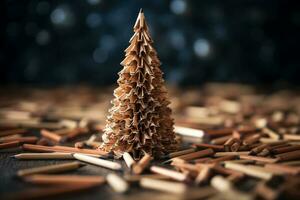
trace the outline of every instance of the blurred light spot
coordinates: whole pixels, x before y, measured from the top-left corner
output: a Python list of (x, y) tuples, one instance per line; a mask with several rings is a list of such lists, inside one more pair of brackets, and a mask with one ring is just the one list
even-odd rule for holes
[(203, 57), (202, 58), (206, 57), (210, 54), (211, 50), (211, 47), (209, 43), (206, 39), (197, 39), (195, 42), (193, 48), (194, 46), (194, 50), (195, 54), (199, 57)]
[(37, 24), (33, 22), (30, 22), (26, 24), (25, 27), (25, 32), (29, 35), (35, 35), (38, 30)]
[(96, 5), (100, 3), (102, 1), (100, 0), (87, 0), (87, 2), (91, 5)]
[(87, 16), (86, 21), (87, 25), (91, 28), (94, 28), (98, 26), (102, 23), (102, 19), (100, 15), (101, 14), (95, 13), (91, 13)]
[(176, 49), (180, 50), (180, 49), (184, 48), (185, 44), (185, 40), (184, 36), (182, 32), (177, 30), (174, 30), (170, 32), (169, 35), (171, 45)]
[(74, 20), (74, 15), (71, 9), (67, 6), (63, 5), (56, 8), (51, 14), (51, 19), (52, 23), (58, 26), (64, 27), (68, 27), (73, 25), (75, 21)]
[(50, 8), (50, 4), (48, 2), (44, 1), (41, 1), (37, 4), (36, 9), (37, 13), (41, 15), (47, 14), (49, 12)]
[(109, 51), (114, 49), (116, 46), (116, 39), (111, 35), (105, 35), (101, 37), (99, 43), (99, 44), (102, 49), (105, 49)]
[(173, 0), (170, 5), (170, 8), (173, 13), (178, 14), (183, 14), (186, 10), (187, 6), (185, 1), (183, 0)]
[(39, 32), (36, 37), (36, 42), (40, 45), (45, 45), (49, 43), (50, 39), (50, 34), (47, 32), (49, 31), (43, 30)]
[(95, 62), (101, 64), (99, 63), (104, 63), (108, 58), (108, 52), (105, 50), (101, 48), (96, 48), (93, 53), (93, 59)]

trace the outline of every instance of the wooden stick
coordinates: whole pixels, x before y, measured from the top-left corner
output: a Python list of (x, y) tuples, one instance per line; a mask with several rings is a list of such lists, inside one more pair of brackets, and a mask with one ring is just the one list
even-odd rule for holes
[(131, 182), (135, 182), (139, 181), (143, 178), (159, 179), (164, 180), (170, 179), (171, 178), (160, 174), (146, 174), (144, 175), (125, 175), (124, 178), (126, 181)]
[(229, 162), (226, 162), (225, 164), (225, 168), (227, 168), (241, 172), (245, 173), (247, 175), (263, 179), (268, 180), (272, 178), (273, 174), (269, 172), (266, 171), (263, 167), (259, 167), (251, 165), (246, 165)]
[(194, 152), (197, 150), (194, 148), (191, 148), (187, 149), (171, 153), (167, 155), (166, 154), (166, 158), (172, 158), (176, 157), (190, 153)]
[(188, 177), (187, 174), (185, 174), (172, 170), (161, 167), (156, 166), (152, 166), (151, 168), (150, 166), (150, 169), (152, 172), (166, 176), (178, 181), (187, 181)]
[(276, 155), (277, 158), (279, 158), (279, 161), (288, 161), (295, 160), (300, 158), (300, 150), (296, 150), (298, 151), (293, 151), (289, 152)]
[(284, 140), (293, 140), (300, 141), (300, 135), (290, 134), (284, 134), (283, 137)]
[(249, 137), (245, 139), (244, 138), (243, 144), (246, 145), (251, 145), (259, 141), (259, 140), (261, 136), (261, 134), (256, 134), (252, 135)]
[(154, 179), (148, 178), (142, 178), (140, 182), (141, 187), (151, 189), (177, 194), (182, 194), (186, 192), (187, 190), (187, 189), (186, 185), (182, 183), (178, 183), (167, 181)]
[(279, 159), (277, 158), (272, 158), (260, 157), (256, 156), (244, 155), (240, 155), (239, 157), (240, 159), (251, 160), (257, 161), (265, 163), (274, 163), (279, 161)]
[(224, 156), (210, 160), (207, 161), (207, 163), (217, 163), (225, 161), (233, 160), (237, 158), (237, 155), (227, 155), (229, 156)]
[(232, 137), (231, 135), (227, 135), (225, 136), (219, 137), (211, 140), (211, 144), (219, 145), (223, 145), (228, 139)]
[(178, 126), (174, 126), (174, 132), (180, 135), (185, 136), (194, 137), (203, 138), (204, 136), (204, 131), (202, 130), (191, 128), (184, 127)]
[(225, 178), (221, 176), (214, 176), (211, 181), (211, 185), (217, 190), (221, 192), (220, 195), (221, 196), (214, 196), (214, 198), (219, 199), (236, 199), (251, 200), (255, 198), (246, 193), (241, 192), (234, 188), (230, 181)]
[(43, 152), (56, 152), (73, 153), (91, 154), (96, 155), (106, 156), (109, 155), (105, 152), (100, 150), (82, 149), (79, 149), (71, 147), (61, 146), (47, 146), (37, 145), (27, 144), (23, 144), (23, 146), (22, 146), (24, 150), (34, 151)]
[(26, 137), (12, 137), (4, 138), (0, 138), (0, 142), (6, 142), (19, 141), (21, 143), (36, 143), (38, 139), (37, 137), (33, 136), (30, 136)]
[(229, 138), (224, 144), (224, 150), (228, 152), (232, 151), (231, 150), (231, 146), (238, 141), (238, 139), (233, 137)]
[(113, 189), (115, 192), (120, 193), (124, 193), (128, 191), (129, 187), (128, 183), (122, 178), (119, 176), (115, 174), (111, 174), (113, 173), (107, 175), (106, 179), (108, 183)]
[(20, 146), (20, 142), (18, 141), (13, 141), (11, 142), (1, 143), (0, 145), (0, 149), (4, 149), (17, 147)]
[(218, 173), (226, 175), (233, 175), (239, 177), (243, 177), (244, 175), (244, 174), (235, 170), (230, 169), (226, 168), (223, 167), (219, 165), (216, 165), (211, 168)]
[(123, 158), (125, 162), (129, 169), (130, 167), (130, 170), (135, 163), (136, 165), (136, 163), (132, 157), (128, 152), (124, 152), (123, 154)]
[(280, 154), (294, 151), (299, 150), (300, 150), (300, 145), (298, 146), (291, 146), (285, 147), (274, 149), (271, 151), (276, 154)]
[(187, 154), (177, 157), (179, 158), (188, 161), (186, 160), (190, 160), (198, 158), (207, 156), (211, 155), (215, 154), (214, 153), (213, 149), (207, 149), (203, 150)]
[(233, 152), (237, 152), (240, 148), (241, 144), (241, 140), (237, 139), (239, 140), (237, 140), (231, 145), (230, 150)]
[(211, 167), (207, 166), (203, 166), (205, 167), (202, 167), (195, 180), (195, 183), (199, 185), (200, 184), (207, 182), (208, 180), (211, 175)]
[(223, 145), (219, 145), (211, 144), (199, 143), (201, 144), (193, 144), (198, 148), (203, 149), (203, 148), (205, 149), (210, 148), (216, 151), (222, 151), (224, 150), (224, 146)]
[(227, 156), (233, 155), (237, 156), (242, 155), (247, 155), (251, 152), (249, 151), (240, 151), (238, 152), (216, 152), (214, 156), (216, 157)]
[(12, 129), (10, 130), (0, 131), (0, 137), (2, 137), (12, 135), (19, 134), (23, 134), (28, 132), (28, 130), (21, 128), (17, 129)]
[(300, 167), (293, 167), (285, 165), (279, 164), (266, 164), (264, 167), (268, 170), (269, 170), (275, 173), (284, 173), (289, 174), (296, 175), (300, 173)]
[(24, 169), (18, 171), (17, 174), (19, 176), (25, 176), (34, 174), (49, 173), (56, 173), (63, 172), (76, 169), (82, 166), (83, 166), (83, 164), (79, 162), (69, 162), (71, 163), (66, 163), (54, 165), (49, 165), (40, 167)]
[(141, 174), (150, 162), (152, 159), (152, 158), (149, 154), (145, 154), (141, 160), (136, 164), (133, 167), (133, 173), (136, 174)]
[(262, 132), (266, 134), (271, 138), (275, 140), (279, 140), (281, 138), (280, 134), (277, 133), (273, 130), (267, 127), (263, 127), (265, 128), (262, 128)]
[(100, 176), (94, 176), (88, 175), (90, 176), (76, 175), (29, 175), (24, 178), (25, 181), (28, 182), (36, 184), (56, 184), (54, 185), (61, 184), (88, 184), (86, 183), (93, 184), (101, 184), (105, 182), (106, 180), (104, 177)]
[(72, 155), (77, 159), (81, 161), (82, 161), (99, 166), (100, 166), (114, 170), (120, 170), (122, 167), (119, 163), (106, 160), (89, 156), (82, 154), (76, 153)]
[(40, 134), (44, 137), (55, 142), (60, 143), (63, 139), (63, 137), (57, 134), (56, 134), (53, 132), (43, 129), (42, 129)]
[(74, 156), (73, 158), (72, 153), (60, 153), (57, 152), (53, 153), (24, 153), (18, 154), (13, 156), (14, 158), (22, 160), (22, 159), (27, 160), (44, 159), (74, 159)]
[(296, 166), (300, 165), (300, 160), (295, 160), (297, 161), (288, 161), (282, 162), (279, 164), (291, 166)]
[(262, 144), (256, 147), (251, 149), (250, 154), (251, 155), (255, 155), (261, 152), (270, 145), (268, 144)]
[[(213, 158), (205, 157), (203, 158), (201, 158), (193, 160), (193, 163), (207, 163), (211, 161), (212, 159)], [(174, 159), (173, 162), (175, 161)]]

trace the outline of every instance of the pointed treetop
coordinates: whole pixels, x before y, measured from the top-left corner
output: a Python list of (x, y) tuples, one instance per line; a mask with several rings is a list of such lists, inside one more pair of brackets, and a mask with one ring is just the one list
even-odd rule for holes
[(141, 8), (138, 15), (137, 19), (134, 26), (134, 30), (136, 30), (140, 28), (145, 28), (143, 29), (147, 30), (147, 25), (146, 25), (144, 13), (142, 8)]

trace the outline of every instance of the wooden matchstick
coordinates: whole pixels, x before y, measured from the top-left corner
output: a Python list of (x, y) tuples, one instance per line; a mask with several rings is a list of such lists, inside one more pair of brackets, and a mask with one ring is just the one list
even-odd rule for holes
[(166, 176), (178, 181), (186, 181), (188, 180), (188, 176), (189, 175), (185, 174), (172, 170), (157, 166), (151, 166), (150, 169), (152, 172)]
[(252, 135), (243, 140), (243, 144), (246, 145), (251, 145), (259, 141), (259, 140), (261, 136), (261, 134), (256, 134)]
[(63, 137), (53, 132), (43, 129), (42, 129), (40, 133), (42, 136), (48, 139), (58, 143), (62, 142), (63, 138)]
[(260, 157), (256, 156), (244, 155), (240, 155), (239, 157), (240, 159), (251, 160), (257, 161), (265, 163), (274, 163), (279, 161), (279, 159), (277, 158), (272, 158)]
[(28, 132), (28, 130), (21, 128), (17, 128), (19, 129), (15, 129), (0, 131), (0, 137), (2, 137), (12, 135), (19, 134), (23, 134)]
[(149, 189), (159, 190), (160, 191), (172, 193), (177, 194), (182, 194), (186, 192), (187, 190), (187, 188), (185, 184), (181, 183), (177, 183), (169, 181), (153, 179), (149, 178), (142, 178), (140, 181), (140, 183), (141, 187)]
[(243, 177), (244, 175), (243, 173), (238, 171), (222, 167), (221, 165), (216, 165), (211, 168), (218, 173), (225, 175), (233, 175), (237, 177)]
[(246, 165), (230, 162), (226, 162), (225, 164), (225, 168), (227, 168), (238, 171), (250, 176), (259, 178), (267, 180), (271, 179), (273, 176), (273, 174), (269, 172), (262, 167), (258, 167), (253, 165)]
[(20, 146), (21, 143), (18, 141), (10, 141), (12, 142), (1, 143), (0, 145), (0, 149), (4, 149), (17, 147)]
[(217, 163), (225, 161), (233, 160), (237, 158), (239, 156), (235, 155), (230, 155), (226, 156), (223, 156), (218, 158), (212, 159), (207, 161), (207, 163)]
[(152, 158), (149, 154), (145, 154), (141, 160), (136, 164), (132, 167), (134, 168), (132, 169), (134, 174), (141, 174), (148, 165), (151, 162)]
[(28, 182), (36, 184), (69, 184), (101, 184), (105, 182), (106, 180), (104, 177), (100, 176), (93, 176), (73, 175), (42, 175), (36, 174), (38, 175), (31, 175), (24, 177), (23, 181), (24, 179), (27, 183)]
[(23, 144), (23, 146), (22, 146), (24, 150), (34, 151), (43, 152), (56, 152), (73, 153), (91, 154), (102, 156), (106, 156), (108, 155), (107, 153), (100, 150), (84, 149), (78, 149), (73, 147), (61, 146), (47, 146), (37, 145), (27, 144)]
[(227, 135), (225, 136), (219, 137), (211, 140), (211, 142), (210, 140), (211, 144), (219, 145), (223, 145), (226, 141), (232, 137), (231, 135)]
[(172, 158), (176, 157), (190, 153), (197, 151), (196, 150), (196, 148), (191, 148), (187, 149), (171, 153), (167, 155), (166, 154), (166, 158)]
[(279, 148), (274, 149), (271, 151), (275, 154), (280, 154), (294, 151), (299, 150), (300, 150), (300, 145), (295, 146), (297, 145), (293, 146), (291, 146)]
[(292, 134), (284, 134), (283, 137), (284, 140), (293, 140), (300, 141), (300, 135)]
[(210, 149), (206, 149), (204, 150), (198, 151), (191, 153), (180, 156), (177, 157), (181, 159), (188, 161), (186, 160), (191, 160), (202, 157), (213, 155), (214, 153), (213, 149), (208, 148)]
[(201, 144), (194, 144), (197, 148), (201, 149), (205, 148), (204, 149), (210, 148), (214, 150), (215, 151), (222, 151), (224, 150), (224, 146), (223, 145), (219, 145), (211, 144), (199, 143)]
[(160, 174), (146, 174), (144, 175), (125, 175), (124, 178), (126, 181), (131, 182), (135, 182), (139, 181), (143, 178), (159, 179), (164, 180), (170, 179), (171, 178)]
[(102, 159), (93, 157), (78, 153), (74, 153), (76, 154), (73, 154), (74, 158), (78, 159), (78, 160), (82, 161), (99, 166), (107, 168), (114, 170), (121, 170), (122, 166), (119, 163)]
[(38, 138), (34, 136), (29, 136), (25, 137), (14, 137), (0, 138), (0, 142), (8, 142), (19, 141), (21, 143), (29, 143), (33, 144), (37, 142)]
[(300, 150), (296, 150), (298, 151), (293, 151), (285, 153), (279, 154), (276, 155), (276, 156), (279, 160), (280, 161), (288, 161), (295, 160), (300, 158)]
[(12, 156), (13, 157), (17, 159), (24, 160), (22, 159), (27, 160), (44, 159), (74, 159), (74, 156), (73, 158), (72, 153), (63, 153), (56, 152), (52, 153), (23, 153)]
[(124, 152), (123, 154), (123, 158), (125, 162), (129, 169), (131, 169), (133, 165), (137, 164), (136, 163), (132, 157), (128, 152)]
[(250, 154), (251, 155), (256, 155), (261, 152), (270, 145), (268, 144), (262, 144), (256, 147), (251, 149)]
[(262, 132), (266, 134), (271, 138), (275, 140), (279, 140), (281, 138), (280, 134), (279, 134), (273, 130), (267, 127), (263, 127), (265, 128), (262, 128)]
[(300, 167), (294, 167), (286, 165), (278, 164), (267, 164), (263, 166), (266, 168), (266, 169), (271, 171), (275, 173), (280, 173), (296, 175), (300, 173)]
[(198, 175), (195, 180), (195, 183), (199, 185), (200, 184), (207, 182), (209, 178), (211, 175), (211, 167), (207, 166), (203, 166), (205, 167), (202, 167)]
[(111, 174), (113, 173), (107, 175), (106, 179), (108, 183), (113, 189), (115, 192), (120, 193), (124, 193), (128, 191), (129, 187), (128, 183), (122, 178), (119, 176), (115, 174)]
[(233, 137), (229, 138), (224, 144), (224, 150), (228, 152), (232, 151), (231, 150), (232, 145), (238, 141), (238, 139)]
[(226, 156), (235, 155), (235, 156), (242, 155), (247, 155), (251, 152), (249, 151), (240, 151), (238, 152), (217, 152), (213, 155), (216, 157)]
[(67, 163), (52, 165), (48, 165), (40, 167), (24, 169), (18, 171), (17, 174), (19, 176), (25, 176), (35, 174), (52, 173), (56, 173), (63, 172), (76, 169), (82, 166), (83, 166), (83, 164), (79, 162), (69, 162), (71, 163)]
[(174, 126), (174, 132), (180, 135), (185, 136), (194, 137), (203, 138), (204, 136), (204, 131), (202, 130), (191, 128), (184, 127), (178, 126)]
[[(201, 158), (193, 160), (193, 163), (208, 163), (214, 159), (207, 157), (203, 157), (205, 158)], [(174, 160), (173, 161), (174, 163)]]

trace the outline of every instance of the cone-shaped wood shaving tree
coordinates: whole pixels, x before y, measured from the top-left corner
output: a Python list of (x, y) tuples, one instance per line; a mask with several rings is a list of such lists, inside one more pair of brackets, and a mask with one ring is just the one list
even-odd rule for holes
[(160, 67), (160, 63), (155, 50), (152, 45), (153, 42), (150, 36), (147, 24), (146, 24), (143, 11), (141, 10), (134, 26), (134, 34), (130, 40), (130, 45), (125, 51), (125, 59), (120, 63), (125, 67), (119, 72), (118, 87), (114, 92), (115, 99), (112, 102), (113, 106), (109, 111), (107, 122), (103, 137), (103, 145), (99, 148), (106, 151), (113, 151), (116, 155), (120, 155), (124, 152), (131, 152), (136, 159), (140, 158), (143, 154), (147, 153), (157, 157), (169, 152), (176, 150), (177, 146), (173, 129), (173, 120), (171, 117), (171, 110), (168, 106), (170, 102), (168, 99), (166, 90)]

